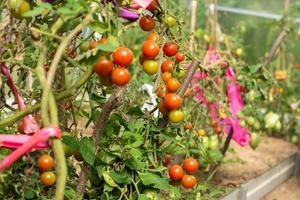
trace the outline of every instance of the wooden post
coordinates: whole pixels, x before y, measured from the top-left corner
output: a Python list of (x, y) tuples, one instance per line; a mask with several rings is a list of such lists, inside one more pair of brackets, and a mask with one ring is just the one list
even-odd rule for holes
[(191, 16), (190, 27), (191, 37), (189, 45), (189, 50), (192, 51), (193, 51), (194, 40), (195, 28), (196, 24), (197, 2), (196, 0), (192, 0), (191, 5)]

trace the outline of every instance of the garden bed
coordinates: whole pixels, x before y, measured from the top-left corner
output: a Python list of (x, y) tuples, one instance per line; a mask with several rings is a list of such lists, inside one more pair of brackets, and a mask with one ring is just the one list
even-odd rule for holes
[[(215, 181), (219, 184), (224, 186), (233, 187), (241, 187), (243, 190), (243, 187), (247, 186), (249, 191), (252, 185), (254, 187), (260, 182), (269, 179), (272, 175), (276, 181), (272, 182), (272, 184), (279, 184), (290, 176), (295, 165), (295, 154), (297, 150), (296, 146), (280, 139), (274, 138), (262, 138), (261, 143), (258, 148), (254, 151), (249, 147), (242, 148), (234, 143), (231, 144), (231, 149), (226, 156), (225, 162), (219, 169), (215, 177)], [(235, 194), (234, 196), (241, 195), (241, 189), (238, 189), (229, 194)], [(247, 183), (246, 185), (242, 184)], [(285, 171), (282, 169), (286, 169)]]

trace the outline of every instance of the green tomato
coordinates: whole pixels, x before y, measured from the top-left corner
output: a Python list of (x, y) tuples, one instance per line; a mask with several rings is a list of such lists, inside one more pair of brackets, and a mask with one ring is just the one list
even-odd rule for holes
[(175, 76), (179, 79), (183, 78), (185, 75), (185, 70), (181, 68), (180, 68), (178, 72), (177, 70)]
[(65, 144), (63, 144), (63, 146), (64, 152), (66, 157), (69, 157), (73, 155), (75, 151), (74, 149), (69, 146)]
[(207, 95), (206, 98), (208, 103), (210, 103), (214, 101), (214, 99), (212, 95)]
[(250, 126), (253, 126), (255, 122), (255, 119), (253, 117), (249, 117), (246, 119), (246, 123)]
[(256, 149), (258, 146), (260, 142), (260, 136), (256, 133), (252, 133), (251, 136), (250, 145), (252, 149)]
[(255, 120), (255, 122), (253, 126), (254, 129), (256, 130), (260, 130), (261, 126), (259, 121), (257, 120)]
[(158, 200), (158, 195), (156, 191), (154, 190), (149, 189), (145, 189), (143, 192), (143, 194), (145, 194), (148, 199), (151, 200)]
[(297, 144), (299, 141), (299, 136), (297, 135), (293, 135), (290, 137), (290, 141), (295, 144)]
[(240, 126), (241, 128), (245, 128), (247, 125), (245, 120), (241, 120), (240, 122)]
[(240, 119), (244, 118), (244, 114), (241, 110), (237, 115), (238, 119)]
[(208, 144), (209, 148), (209, 149), (214, 150), (218, 150), (219, 146), (219, 141), (217, 136), (215, 135), (211, 136), (210, 135), (209, 142), (209, 146)]
[(209, 147), (209, 137), (205, 136), (201, 137), (200, 136), (201, 143), (204, 148), (204, 149), (208, 149)]
[(255, 100), (256, 96), (256, 91), (254, 90), (249, 91), (246, 95), (246, 100), (249, 102), (253, 102)]
[(79, 46), (79, 49), (83, 52), (85, 52), (89, 50), (89, 43), (88, 42), (84, 42), (80, 44), (82, 45)]
[(25, 13), (31, 9), (30, 6), (30, 5), (27, 1), (23, 0), (9, 0), (8, 3), (8, 7), (11, 11), (13, 16), (19, 19), (25, 18), (23, 17), (24, 13)]
[(176, 23), (176, 18), (168, 14), (167, 14), (164, 19), (164, 21), (168, 26), (172, 28), (173, 27), (175, 26), (177, 22)]

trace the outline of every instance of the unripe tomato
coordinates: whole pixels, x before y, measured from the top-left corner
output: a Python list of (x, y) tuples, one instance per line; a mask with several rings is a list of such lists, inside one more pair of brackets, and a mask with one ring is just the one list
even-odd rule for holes
[(189, 189), (193, 188), (196, 184), (197, 181), (195, 177), (191, 175), (183, 175), (182, 180), (181, 178), (181, 183), (184, 188)]
[(173, 61), (169, 60), (167, 60), (163, 62), (161, 68), (162, 73), (168, 72), (172, 72), (174, 64)]
[(191, 157), (186, 159), (185, 158), (183, 167), (187, 172), (192, 173), (196, 172), (199, 168), (199, 166), (200, 166), (198, 161), (195, 159)]
[(235, 52), (236, 54), (236, 55), (240, 57), (240, 55), (241, 57), (243, 53), (243, 49), (242, 48), (238, 48), (238, 50), (237, 48)]
[(69, 157), (73, 155), (74, 153), (74, 149), (65, 144), (63, 144), (63, 146), (64, 152), (66, 157)]
[(169, 81), (172, 77), (172, 74), (169, 72), (164, 72), (162, 75), (162, 80), (165, 82)]
[(145, 57), (150, 58), (154, 58), (159, 54), (159, 50), (160, 50), (158, 45), (153, 41), (152, 40), (148, 40), (144, 42), (142, 47), (142, 51)]
[(182, 111), (178, 110), (174, 110), (170, 111), (170, 112), (168, 116), (169, 120), (169, 121), (173, 123), (177, 123), (181, 122), (184, 118), (184, 113)]
[(193, 126), (192, 123), (188, 122), (184, 125), (184, 127), (185, 129), (190, 130), (194, 127)]
[(30, 6), (30, 4), (25, 0), (9, 0), (8, 3), (8, 7), (11, 11), (14, 17), (18, 18), (19, 19), (25, 18), (23, 17), (24, 13), (25, 13), (31, 9)]
[(85, 52), (89, 50), (89, 45), (91, 45), (87, 42), (82, 42), (80, 46), (79, 45), (79, 49), (83, 52)]
[(157, 192), (155, 190), (145, 189), (143, 192), (144, 196), (145, 194), (147, 198), (149, 200), (159, 200), (159, 198)]
[(173, 92), (177, 91), (180, 86), (180, 82), (175, 78), (171, 78), (166, 84), (168, 92)]
[(159, 38), (159, 35), (157, 33), (153, 32), (151, 33), (147, 36), (147, 40), (150, 40), (154, 42), (158, 42)]
[(106, 76), (110, 75), (111, 71), (112, 73), (113, 67), (113, 63), (112, 61), (107, 59), (106, 56), (101, 56), (97, 63), (95, 64), (93, 68), (94, 72), (101, 76)]
[(217, 122), (213, 119), (211, 119), (209, 123), (211, 127), (213, 127), (217, 126)]
[(260, 142), (260, 136), (256, 133), (252, 133), (251, 136), (250, 144), (251, 148), (255, 150), (258, 146)]
[(166, 87), (167, 86), (163, 84), (159, 86), (156, 91), (157, 96), (161, 98), (165, 97), (168, 92)]
[(103, 37), (99, 40), (95, 41), (96, 40), (91, 40), (90, 44), (89, 45), (90, 50), (91, 49), (95, 49), (97, 44), (106, 44), (107, 42), (107, 38)]
[(179, 79), (183, 78), (185, 75), (185, 70), (182, 68), (180, 68), (179, 71), (176, 71), (176, 77)]
[(176, 24), (176, 18), (168, 14), (167, 14), (164, 19), (164, 22), (170, 27), (174, 27)]
[(54, 167), (54, 161), (53, 157), (47, 154), (43, 155), (38, 159), (38, 165), (40, 170), (43, 171), (49, 171), (53, 169)]
[(176, 54), (178, 51), (178, 47), (176, 43), (174, 42), (168, 42), (166, 43), (165, 43), (163, 47), (163, 51), (166, 56), (171, 57), (175, 55), (176, 55)]
[(50, 186), (54, 184), (56, 180), (56, 177), (54, 173), (52, 172), (45, 172), (41, 174), (40, 179), (41, 184), (42, 184), (46, 186)]
[(198, 136), (202, 137), (203, 136), (205, 135), (205, 130), (203, 129), (199, 129), (197, 132)]
[(164, 99), (164, 103), (166, 108), (170, 110), (175, 110), (179, 108), (180, 108), (182, 101), (180, 96), (176, 94), (172, 93), (170, 93), (166, 95)]
[(116, 64), (122, 66), (120, 67), (124, 67), (130, 65), (132, 62), (134, 57), (133, 54), (131, 50), (125, 47), (118, 47), (112, 55), (113, 59), (113, 60)]
[(255, 119), (253, 117), (249, 117), (246, 119), (246, 123), (250, 126), (253, 126), (255, 122)]
[(159, 66), (157, 62), (153, 60), (145, 60), (143, 63), (143, 69), (147, 74), (152, 75), (157, 73), (159, 68)]
[(181, 180), (181, 178), (182, 178), (184, 174), (183, 169), (181, 166), (177, 165), (172, 165), (174, 166), (170, 167), (168, 171), (169, 171), (169, 175), (171, 179), (177, 181), (177, 180)]
[(146, 16), (141, 17), (140, 21), (139, 19), (139, 24), (142, 30), (146, 31), (148, 32), (153, 30), (155, 26), (155, 21), (153, 19), (150, 15), (146, 15)]
[(112, 83), (113, 83), (119, 86), (123, 86), (127, 84), (129, 82), (130, 78), (131, 78), (130, 73), (127, 69), (120, 67), (118, 67), (114, 69), (113, 70), (111, 74), (111, 79)]
[(177, 62), (181, 62), (184, 61), (185, 57), (186, 56), (182, 53), (178, 52), (176, 55), (176, 60)]

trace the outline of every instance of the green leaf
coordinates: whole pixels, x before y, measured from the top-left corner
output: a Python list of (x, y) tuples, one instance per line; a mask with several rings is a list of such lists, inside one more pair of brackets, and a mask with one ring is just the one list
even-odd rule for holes
[(138, 196), (138, 200), (149, 200), (149, 199), (146, 194), (139, 194)]
[(39, 4), (37, 5), (39, 6), (34, 7), (32, 10), (28, 11), (22, 15), (25, 17), (34, 17), (39, 15), (45, 12), (52, 11), (52, 5), (48, 3), (41, 3)]
[(118, 187), (118, 186), (115, 181), (111, 178), (109, 171), (104, 171), (102, 175), (105, 181), (109, 186), (114, 187)]
[(29, 188), (25, 188), (24, 193), (25, 200), (26, 199), (33, 199), (35, 196), (34, 192), (30, 189)]
[(120, 114), (119, 114), (116, 113), (112, 114), (109, 120), (111, 121), (115, 121), (119, 122), (122, 126), (127, 127), (127, 123)]
[(62, 139), (64, 140), (62, 140), (64, 144), (65, 144), (71, 148), (74, 149), (79, 149), (79, 141), (75, 138), (71, 136), (63, 136)]
[(142, 152), (140, 150), (133, 148), (131, 150), (130, 148), (129, 154), (131, 157), (129, 159), (125, 161), (126, 167), (127, 165), (130, 169), (135, 170), (141, 170), (146, 167), (146, 163), (145, 162), (141, 160), (142, 156)]
[(98, 104), (102, 104), (106, 102), (106, 100), (107, 100), (105, 96), (100, 96), (94, 93), (90, 96), (90, 100), (92, 100), (98, 103)]
[(80, 152), (85, 161), (90, 165), (93, 165), (94, 162), (96, 157), (95, 154), (96, 149), (94, 144), (91, 138), (85, 137), (83, 137), (80, 142)]
[(114, 155), (110, 153), (108, 153), (104, 151), (100, 151), (97, 155), (97, 159), (98, 158), (104, 163), (109, 165), (113, 164), (113, 163), (117, 157), (117, 156)]
[(248, 66), (248, 68), (251, 74), (252, 73), (253, 74), (257, 72), (262, 66), (261, 64), (255, 64), (257, 65)]
[(105, 33), (105, 31), (106, 33), (108, 29), (108, 25), (98, 21), (96, 22), (90, 23), (89, 27), (96, 32), (100, 33), (101, 34)]
[(154, 185), (151, 187), (156, 188), (162, 190), (171, 190), (172, 188), (169, 183), (168, 179), (164, 178), (163, 178), (157, 174), (149, 172), (144, 172), (146, 173), (138, 173), (142, 183), (147, 186), (150, 185)]
[(133, 107), (129, 108), (129, 109), (127, 113), (127, 114), (132, 115), (139, 116), (143, 116), (144, 114), (140, 108), (138, 107)]
[(119, 173), (113, 171), (109, 173), (111, 174), (110, 175), (117, 183), (122, 184), (130, 184), (131, 182), (131, 175), (125, 167), (121, 172), (117, 172)]

